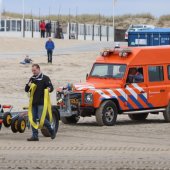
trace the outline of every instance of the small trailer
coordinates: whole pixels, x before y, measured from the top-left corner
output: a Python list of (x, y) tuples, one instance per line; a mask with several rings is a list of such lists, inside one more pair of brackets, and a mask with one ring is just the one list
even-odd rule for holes
[[(28, 117), (28, 108), (23, 108), (23, 111), (17, 112), (12, 112), (13, 106), (11, 105), (0, 105), (0, 131), (2, 127), (2, 125), (7, 128), (11, 127), (12, 132), (15, 133), (19, 132), (20, 133), (24, 133), (27, 127), (29, 130), (30, 126), (30, 125)], [(60, 117), (57, 108), (58, 107), (52, 106), (53, 120), (53, 121), (51, 125), (56, 130), (56, 134), (58, 132), (59, 122)], [(41, 130), (42, 133), (44, 137), (49, 137), (51, 136), (47, 129), (48, 128), (43, 127)]]

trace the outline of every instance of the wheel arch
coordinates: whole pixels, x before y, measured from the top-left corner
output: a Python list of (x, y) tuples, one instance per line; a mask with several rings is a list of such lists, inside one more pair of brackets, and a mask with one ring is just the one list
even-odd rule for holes
[(111, 101), (115, 103), (116, 107), (117, 107), (118, 113), (122, 113), (120, 111), (120, 107), (118, 99), (114, 98), (109, 98), (111, 99), (106, 99), (102, 100), (102, 101), (99, 107), (103, 104), (103, 102), (107, 101)]
[(168, 104), (166, 105), (170, 104), (170, 91), (168, 94)]

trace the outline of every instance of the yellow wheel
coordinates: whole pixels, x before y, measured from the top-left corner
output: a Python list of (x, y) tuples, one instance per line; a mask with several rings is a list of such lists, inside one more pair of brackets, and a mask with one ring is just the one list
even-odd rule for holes
[(26, 122), (24, 118), (23, 117), (19, 117), (18, 120), (17, 128), (20, 133), (24, 133), (26, 128)]
[(10, 127), (11, 125), (12, 116), (11, 113), (7, 112), (5, 114), (4, 112), (3, 119), (3, 123), (5, 127)]
[(16, 117), (12, 119), (11, 125), (11, 129), (13, 133), (17, 133), (18, 131), (18, 117)]

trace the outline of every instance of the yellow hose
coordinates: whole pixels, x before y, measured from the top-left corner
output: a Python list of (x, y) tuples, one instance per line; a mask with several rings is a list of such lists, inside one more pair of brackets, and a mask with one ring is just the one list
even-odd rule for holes
[(41, 116), (40, 123), (38, 124), (35, 122), (33, 120), (32, 108), (33, 98), (35, 91), (37, 87), (36, 85), (32, 83), (30, 87), (30, 96), (29, 105), (28, 112), (28, 116), (30, 123), (32, 126), (33, 127), (36, 129), (42, 129), (44, 125), (45, 120), (48, 112), (49, 116), (50, 123), (52, 123), (52, 109), (51, 104), (50, 97), (48, 89), (45, 89), (44, 92), (44, 104), (43, 111)]

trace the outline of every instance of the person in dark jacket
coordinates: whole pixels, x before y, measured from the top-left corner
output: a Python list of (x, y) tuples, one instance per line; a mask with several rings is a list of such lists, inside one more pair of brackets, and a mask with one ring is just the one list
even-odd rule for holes
[(51, 30), (52, 26), (51, 25), (51, 21), (50, 21), (46, 24), (45, 29), (46, 27), (46, 37), (51, 37)]
[(129, 82), (127, 83), (140, 83), (144, 82), (144, 78), (142, 74), (142, 73), (139, 72), (137, 68), (131, 68), (129, 72), (128, 79)]
[(54, 48), (55, 50), (55, 45), (51, 38), (48, 38), (50, 39), (46, 42), (45, 47), (47, 51), (48, 61), (48, 63), (52, 63), (52, 57)]
[[(42, 73), (41, 74), (40, 66), (37, 64), (33, 64), (32, 67), (32, 71), (33, 75), (29, 80), (25, 87), (25, 92), (29, 92), (30, 87), (33, 82), (37, 86), (33, 97), (33, 104), (32, 108), (33, 108), (32, 112), (33, 116), (33, 121), (36, 122), (38, 118), (40, 121), (44, 105), (44, 90), (47, 89), (50, 91), (48, 92), (52, 92), (54, 89), (52, 84), (50, 78)], [(49, 131), (51, 135), (51, 139), (54, 139), (56, 134), (55, 131), (55, 129), (52, 129), (52, 128), (49, 121), (46, 119), (44, 123), (44, 125)], [(38, 134), (38, 130), (32, 127), (32, 137), (27, 139), (29, 141), (39, 141)]]

